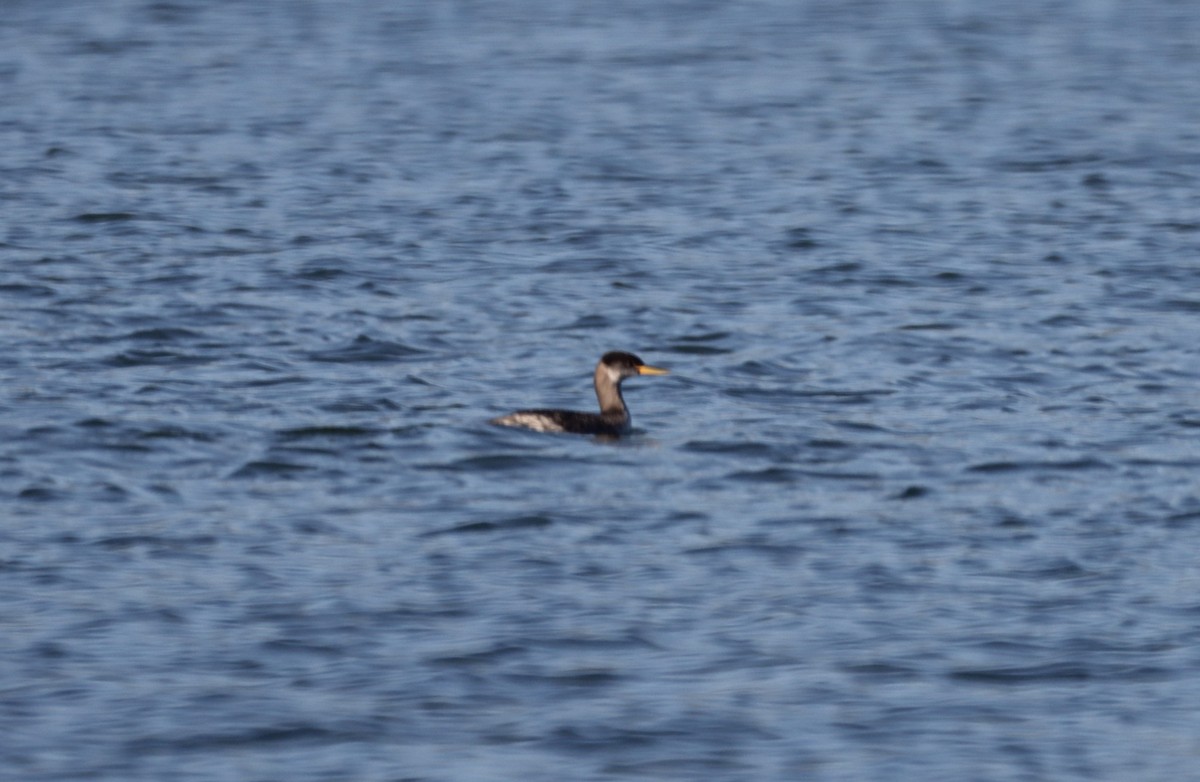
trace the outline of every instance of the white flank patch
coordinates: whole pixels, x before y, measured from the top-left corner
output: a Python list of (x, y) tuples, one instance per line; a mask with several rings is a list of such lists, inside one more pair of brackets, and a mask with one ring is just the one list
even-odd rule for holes
[(560, 432), (564, 431), (562, 427), (554, 421), (542, 415), (525, 413), (515, 413), (495, 419), (491, 422), (503, 426), (522, 427), (541, 432)]

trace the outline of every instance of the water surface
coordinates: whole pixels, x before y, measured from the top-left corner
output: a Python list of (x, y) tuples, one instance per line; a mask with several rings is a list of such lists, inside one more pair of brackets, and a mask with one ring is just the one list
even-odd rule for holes
[[(1195, 772), (1200, 648), (1198, 581), (1200, 312), (1200, 11), (1176, 2), (942, 3), (566, 3), (129, 3), (8, 3), (0, 23), (0, 593), (0, 775), (23, 780), (612, 780), (1180, 780)], [(590, 407), (593, 362), (607, 349), (631, 350), (673, 374), (626, 383), (637, 433), (617, 443), (489, 428), (487, 418), (522, 406)]]

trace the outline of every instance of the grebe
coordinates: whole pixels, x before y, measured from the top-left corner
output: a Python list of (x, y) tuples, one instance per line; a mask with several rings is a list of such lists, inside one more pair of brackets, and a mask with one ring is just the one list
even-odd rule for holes
[(614, 351), (603, 354), (594, 372), (594, 386), (601, 410), (600, 414), (564, 410), (544, 409), (522, 410), (490, 420), (493, 424), (531, 429), (535, 431), (615, 436), (627, 433), (630, 429), (631, 417), (621, 394), (620, 384), (625, 378), (637, 375), (666, 375), (669, 370), (647, 365), (638, 356), (625, 352)]

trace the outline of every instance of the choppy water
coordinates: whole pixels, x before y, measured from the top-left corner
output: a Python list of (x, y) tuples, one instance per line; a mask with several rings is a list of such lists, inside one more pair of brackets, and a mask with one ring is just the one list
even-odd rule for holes
[[(1200, 10), (1192, 3), (789, 2), (199, 3), (5, 3), (0, 35), (0, 778), (18, 780), (1181, 780), (1194, 775), (1200, 755), (1200, 395)], [(591, 366), (605, 349), (631, 350), (674, 374), (626, 384), (638, 434), (618, 444), (489, 428), (486, 418), (521, 406), (591, 407)]]

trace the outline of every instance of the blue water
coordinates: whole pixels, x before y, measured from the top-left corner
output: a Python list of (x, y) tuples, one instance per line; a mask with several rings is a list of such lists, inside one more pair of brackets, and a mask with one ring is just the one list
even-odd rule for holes
[[(1200, 751), (1200, 77), (1200, 5), (1176, 2), (623, 2), (15, 2), (0, 12), (0, 775), (13, 780), (543, 781), (582, 780), (1180, 780), (1194, 777)], [(487, 418), (520, 407), (592, 408), (591, 371), (601, 352), (628, 349), (673, 374), (626, 382), (636, 433), (616, 443), (488, 427)]]

